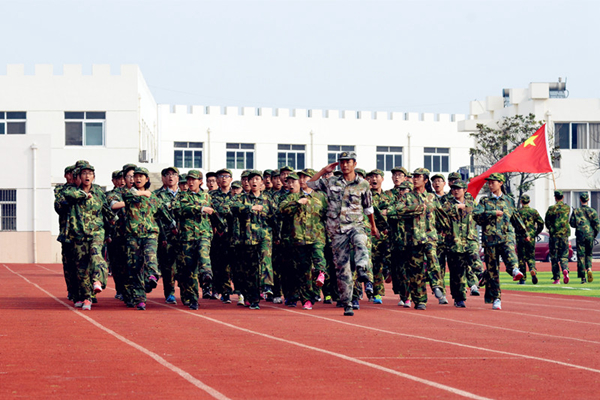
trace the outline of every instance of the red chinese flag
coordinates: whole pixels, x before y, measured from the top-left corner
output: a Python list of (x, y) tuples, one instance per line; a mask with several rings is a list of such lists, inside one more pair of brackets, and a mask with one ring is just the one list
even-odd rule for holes
[(494, 173), (514, 172), (537, 173), (542, 173), (553, 172), (549, 155), (546, 136), (545, 124), (536, 131), (536, 133), (519, 146), (513, 151), (500, 160), (485, 172), (472, 179), (469, 183), (467, 191), (475, 198), (483, 186), (487, 177)]

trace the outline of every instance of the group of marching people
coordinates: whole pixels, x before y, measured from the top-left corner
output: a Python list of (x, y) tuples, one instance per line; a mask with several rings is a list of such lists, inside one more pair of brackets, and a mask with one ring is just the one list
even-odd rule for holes
[[(476, 204), (457, 172), (448, 175), (449, 193), (444, 193), (445, 177), (420, 167), (412, 173), (401, 167), (392, 168), (393, 190), (382, 191), (384, 173), (377, 169), (368, 173), (357, 168), (355, 153), (341, 153), (338, 161), (317, 172), (311, 169), (296, 171), (287, 166), (274, 170), (246, 170), (239, 181), (233, 181), (233, 173), (226, 168), (206, 174), (206, 191), (202, 171), (193, 170), (181, 175), (175, 166), (161, 171), (162, 187), (151, 192), (149, 170), (130, 163), (112, 174), (113, 189), (106, 192), (94, 184), (95, 170), (85, 159), (65, 168), (66, 184), (55, 188), (55, 209), (59, 216), (64, 274), (69, 298), (82, 310), (90, 310), (97, 294), (106, 289), (107, 277), (112, 274), (117, 297), (128, 307), (146, 310), (147, 296), (162, 281), (165, 303), (177, 305), (176, 286), (182, 303), (193, 310), (198, 309), (200, 298), (232, 303), (231, 295), (237, 294), (237, 304), (258, 310), (261, 300), (295, 307), (299, 301), (303, 309), (311, 309), (316, 302), (335, 303), (349, 316), (360, 307), (359, 299), (364, 295), (375, 304), (381, 304), (386, 282), (391, 282), (394, 293), (399, 296), (398, 306), (426, 310), (428, 284), (440, 304), (447, 304), (444, 276), (447, 263), (450, 274), (450, 291), (456, 307), (464, 308), (468, 290), (472, 296), (479, 296), (479, 286), (485, 285), (485, 301), (501, 310), (499, 270), (500, 256), (515, 281), (523, 281), (515, 251), (516, 237), (520, 234), (520, 242), (533, 244), (536, 233), (528, 231), (511, 198), (503, 192), (504, 175), (494, 173), (487, 179), (491, 194)], [(481, 227), (487, 269), (481, 268), (478, 223)]]

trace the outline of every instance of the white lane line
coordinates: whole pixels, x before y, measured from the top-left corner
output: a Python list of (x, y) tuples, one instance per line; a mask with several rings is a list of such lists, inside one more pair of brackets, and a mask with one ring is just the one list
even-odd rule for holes
[(402, 356), (395, 357), (374, 357), (366, 356), (364, 357), (354, 357), (360, 359), (381, 359), (404, 360), (464, 360), (478, 360), (482, 361), (489, 360), (506, 360), (521, 359), (517, 357), (484, 357), (486, 356), (478, 357), (400, 357)]
[(157, 361), (161, 365), (174, 372), (195, 386), (204, 391), (215, 399), (224, 400), (231, 400), (221, 393), (197, 379), (190, 374), (169, 362), (155, 353), (128, 339), (99, 323), (82, 312), (77, 310), (53, 295), (35, 283), (32, 282), (22, 275), (3, 264), (6, 269), (18, 276), (41, 291), (79, 316), (112, 336), (136, 349), (146, 355)]
[(600, 344), (600, 342), (598, 341), (587, 340), (569, 336), (560, 336), (548, 334), (526, 331), (499, 326), (489, 325), (454, 319), (430, 315), (426, 315), (425, 313), (416, 313), (392, 309), (373, 307), (369, 306), (364, 308), (371, 309), (378, 309), (390, 312), (399, 313), (416, 317), (436, 319), (451, 322), (455, 322), (461, 325), (465, 324), (492, 329), (497, 329), (503, 331), (508, 331), (512, 332), (545, 337), (556, 339), (560, 339), (561, 341), (570, 340), (593, 344)]
[[(346, 322), (312, 314), (304, 312), (300, 312), (287, 309), (281, 309), (282, 311), (293, 313), (301, 315), (325, 320), (362, 329), (370, 330), (388, 334), (438, 343), (457, 346), (474, 350), (483, 351), (510, 356), (555, 364), (583, 370), (591, 372), (600, 373), (600, 370), (579, 365), (539, 357), (531, 356), (486, 348), (449, 341), (427, 337), (397, 332)], [(273, 306), (267, 306), (273, 308), (280, 309)]]
[[(548, 300), (559, 301), (562, 303), (569, 302), (586, 303), (597, 307), (599, 302), (597, 298), (593, 298), (585, 296), (578, 296), (578, 298), (566, 297), (556, 297), (540, 296), (538, 295), (534, 296), (527, 294), (522, 294), (526, 292), (516, 291), (511, 291), (510, 296), (519, 297), (526, 297), (530, 299), (544, 299)], [(534, 292), (528, 292), (526, 293), (537, 294)]]
[[(293, 341), (244, 328), (228, 323), (203, 315), (151, 300), (149, 302), (200, 318), (237, 330), (269, 339), (302, 348), (311, 350), (325, 354), (385, 372), (413, 381), (471, 399), (477, 399), (484, 400), (489, 398), (481, 396), (449, 386), (425, 379), (404, 373), (388, 368), (339, 353)], [(271, 308), (278, 309), (276, 306)]]
[(565, 322), (575, 323), (580, 324), (584, 324), (600, 326), (600, 323), (578, 320), (554, 317), (545, 316), (533, 314), (517, 312), (513, 311), (503, 310), (499, 312), (501, 312), (507, 314), (513, 314), (518, 315), (525, 316), (529, 318), (535, 317), (537, 318), (546, 319)]
[[(522, 305), (542, 307), (546, 308), (559, 309), (563, 309), (575, 311), (588, 312), (600, 312), (600, 309), (584, 308), (580, 308), (565, 306), (553, 305), (545, 304), (529, 303), (531, 302), (524, 303), (516, 301), (510, 301), (509, 299), (509, 303), (514, 304), (518, 304)], [(598, 306), (596, 307), (600, 307), (600, 303), (596, 305)]]

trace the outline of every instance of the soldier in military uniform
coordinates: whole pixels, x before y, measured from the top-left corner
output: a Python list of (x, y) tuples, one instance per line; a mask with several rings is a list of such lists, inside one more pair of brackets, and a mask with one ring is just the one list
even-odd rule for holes
[[(486, 302), (493, 302), (493, 310), (501, 310), (501, 294), (499, 273), (500, 257), (504, 261), (507, 273), (511, 275), (514, 281), (518, 281), (523, 278), (523, 274), (519, 271), (514, 240), (515, 231), (527, 235), (527, 231), (514, 206), (512, 200), (503, 194), (502, 187), (505, 181), (504, 175), (497, 173), (493, 173), (486, 178), (491, 194), (481, 199), (474, 212), (476, 221), (482, 228), (483, 244), (485, 251), (485, 259), (488, 276), (486, 284)], [(531, 240), (528, 236), (524, 240)]]
[(588, 206), (589, 194), (586, 192), (580, 194), (580, 200), (581, 206), (573, 210), (570, 220), (570, 226), (576, 229), (577, 262), (578, 274), (582, 284), (586, 283), (586, 277), (588, 282), (593, 282), (592, 267), (592, 252), (595, 239), (600, 231), (600, 222), (596, 210)]
[(566, 285), (569, 281), (568, 256), (568, 250), (569, 246), (568, 239), (570, 232), (569, 220), (570, 208), (563, 200), (564, 196), (562, 190), (555, 190), (554, 195), (556, 204), (550, 206), (545, 215), (545, 224), (548, 230), (550, 236), (549, 241), (549, 247), (552, 266), (553, 284), (559, 284), (561, 269), (563, 276), (563, 281)]
[(57, 239), (61, 244), (61, 251), (64, 277), (67, 289), (67, 296), (69, 300), (73, 300), (78, 290), (76, 274), (76, 265), (74, 264), (73, 247), (72, 243), (67, 239), (66, 232), (67, 225), (70, 208), (70, 204), (66, 200), (63, 193), (67, 189), (75, 185), (73, 175), (74, 165), (65, 167), (64, 174), (66, 182), (64, 185), (56, 186), (54, 192), (55, 197), (54, 208), (59, 217), (59, 234)]
[(470, 251), (471, 243), (477, 243), (479, 239), (477, 229), (477, 225), (473, 216), (473, 212), (475, 205), (474, 201), (466, 198), (465, 196), (467, 184), (461, 180), (455, 180), (451, 185), (451, 191), (452, 199), (447, 200), (442, 206), (448, 217), (449, 223), (449, 228), (447, 232), (444, 236), (448, 259), (448, 265), (450, 272), (450, 289), (454, 302), (455, 307), (460, 308), (465, 308), (467, 282), (466, 277), (466, 272), (469, 265), (474, 261), (472, 252)]
[(214, 172), (207, 172), (206, 175), (206, 180), (207, 190), (209, 193), (218, 189), (217, 178), (217, 174)]
[(527, 194), (521, 197), (521, 207), (518, 212), (527, 229), (527, 235), (517, 234), (517, 250), (520, 270), (523, 274), (523, 278), (519, 281), (520, 285), (525, 283), (527, 276), (527, 267), (529, 267), (532, 283), (538, 284), (537, 272), (535, 262), (535, 240), (526, 241), (525, 237), (535, 238), (541, 233), (544, 227), (544, 222), (537, 210), (529, 206), (530, 198)]
[[(338, 162), (331, 163), (315, 174), (307, 184), (310, 188), (320, 190), (327, 194), (328, 204), (326, 229), (332, 240), (332, 247), (338, 282), (340, 300), (344, 305), (344, 315), (353, 316), (354, 312), (351, 304), (353, 284), (352, 273), (350, 265), (350, 253), (354, 248), (354, 259), (357, 270), (358, 280), (365, 283), (366, 291), (372, 291), (372, 283), (369, 279), (368, 272), (370, 259), (367, 244), (367, 237), (364, 226), (364, 214), (368, 216), (372, 233), (375, 237), (379, 238), (379, 233), (375, 223), (372, 196), (368, 183), (355, 173), (356, 164), (356, 154), (352, 152), (342, 152), (338, 158)], [(341, 177), (332, 177), (326, 180), (320, 177), (327, 173), (333, 172), (339, 164), (342, 173)]]
[(190, 170), (187, 174), (188, 191), (179, 193), (172, 207), (175, 216), (179, 223), (179, 237), (180, 249), (178, 265), (183, 269), (180, 275), (180, 287), (182, 302), (193, 310), (198, 310), (199, 288), (199, 280), (204, 293), (210, 293), (213, 278), (210, 255), (210, 250), (213, 230), (209, 216), (214, 213), (210, 195), (201, 189), (203, 174), (198, 170)]

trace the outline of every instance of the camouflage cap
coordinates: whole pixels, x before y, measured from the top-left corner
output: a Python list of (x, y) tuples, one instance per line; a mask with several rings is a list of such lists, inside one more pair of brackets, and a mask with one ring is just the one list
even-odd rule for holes
[(458, 180), (454, 182), (449, 186), (452, 188), (458, 188), (467, 189), (467, 183), (461, 180)]
[[(86, 161), (85, 163), (80, 163), (80, 165), (76, 168), (80, 171), (77, 172), (80, 173), (84, 170), (88, 170), (95, 171), (95, 168), (90, 164)], [(79, 164), (79, 161), (78, 162)]]
[(434, 174), (431, 178), (432, 181), (437, 178), (441, 178), (444, 182), (446, 181), (444, 175), (442, 174)]
[(145, 177), (149, 177), (149, 173), (148, 169), (141, 167), (137, 167), (134, 171), (134, 175), (137, 174), (141, 174), (147, 176)]
[(300, 175), (304, 175), (309, 177), (312, 178), (316, 172), (315, 171), (315, 170), (308, 168), (307, 168), (303, 170), (298, 172), (297, 174)]
[(112, 172), (112, 179), (118, 179), (123, 177), (123, 171), (121, 170), (117, 170)]
[(279, 168), (281, 174), (282, 171), (283, 172), (294, 172), (294, 169), (290, 166), (286, 166), (288, 165), (284, 166)]
[(359, 168), (355, 168), (354, 172), (360, 175), (364, 178), (366, 178), (366, 171), (363, 169)]
[(65, 166), (64, 173), (65, 175), (69, 173), (72, 173), (73, 171), (76, 167), (75, 165), (71, 165), (66, 167)]
[(241, 178), (244, 178), (249, 176), (250, 172), (250, 170), (244, 170), (241, 174)]
[(217, 177), (217, 173), (215, 172), (210, 171), (206, 173), (206, 178), (208, 179), (210, 177), (215, 177), (215, 178)]
[(82, 166), (86, 165), (90, 165), (90, 163), (86, 160), (79, 160), (75, 163), (75, 167), (81, 169)]
[(401, 172), (406, 176), (410, 175), (409, 174), (407, 170), (403, 167), (399, 166), (395, 166), (395, 167), (391, 169), (392, 174), (396, 172)]
[(289, 174), (286, 179), (291, 179), (298, 180), (299, 178), (298, 174), (294, 172), (293, 172)]
[(561, 190), (555, 190), (554, 192), (554, 196), (557, 197), (562, 197), (563, 195), (563, 191)]
[(274, 169), (273, 171), (272, 169), (271, 177), (276, 177), (280, 176), (280, 172), (279, 169)]
[(130, 170), (135, 170), (136, 167), (137, 169), (137, 165), (133, 164), (125, 164), (122, 169), (123, 173), (124, 174), (125, 174)]
[(185, 174), (180, 174), (179, 177), (179, 183), (180, 185), (188, 183), (186, 182), (187, 178), (187, 174), (183, 173)]
[(356, 160), (357, 158), (357, 156), (355, 152), (343, 152), (338, 155), (338, 161), (343, 160), (349, 160), (351, 159)]
[(234, 188), (242, 188), (242, 185), (240, 181), (234, 181), (233, 183), (232, 181), (231, 187)]
[(217, 176), (221, 175), (222, 174), (228, 174), (232, 177), (233, 175), (231, 170), (226, 168), (222, 168), (216, 172)]
[(380, 175), (382, 178), (385, 175), (383, 171), (379, 169), (375, 169), (371, 171), (367, 174), (367, 176), (374, 175)]
[(492, 180), (497, 181), (503, 183), (505, 182), (505, 177), (503, 174), (499, 173), (492, 173), (488, 178), (487, 176), (486, 180)]
[(529, 196), (525, 194), (521, 196), (521, 203), (526, 204), (530, 203), (530, 196)]
[(197, 170), (191, 170), (189, 171), (188, 171), (186, 179), (203, 179), (203, 175), (201, 171)]
[(426, 168), (418, 168), (416, 169), (415, 169), (412, 175), (424, 175), (429, 177), (430, 175), (430, 170), (429, 170)]
[(264, 169), (263, 176), (267, 177), (265, 176), (271, 176), (271, 175), (273, 171), (274, 170), (268, 169), (266, 169), (265, 171)]
[(451, 180), (462, 179), (461, 174), (457, 172), (451, 172), (448, 176), (448, 180)]
[(167, 171), (172, 171), (179, 175), (179, 171), (177, 167), (172, 166), (170, 167), (165, 168), (161, 171), (161, 175), (164, 176), (169, 172)]
[(258, 170), (249, 170), (248, 173), (248, 179), (250, 179), (255, 176), (259, 176), (262, 180), (263, 177), (262, 172)]
[(580, 200), (584, 202), (587, 202), (589, 199), (589, 194), (586, 192), (584, 192), (580, 194)]
[(412, 182), (409, 181), (405, 181), (401, 183), (399, 187), (401, 189), (408, 189), (412, 191), (414, 188), (414, 186)]

